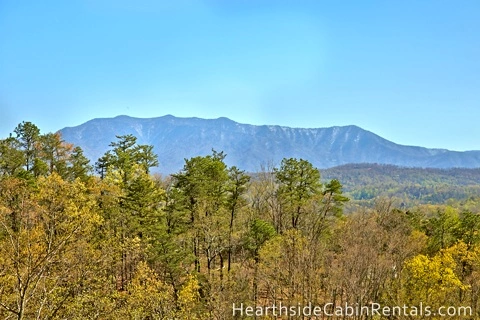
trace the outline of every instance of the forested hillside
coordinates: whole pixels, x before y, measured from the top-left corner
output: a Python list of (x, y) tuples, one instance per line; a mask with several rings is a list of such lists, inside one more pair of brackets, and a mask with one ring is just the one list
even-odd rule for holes
[[(150, 174), (159, 161), (150, 145), (139, 144), (134, 135), (121, 135), (111, 142), (108, 150), (95, 164), (90, 164), (79, 147), (65, 143), (59, 134), (44, 134), (32, 123), (22, 122), (12, 136), (0, 141), (0, 319), (252, 319), (254, 314), (233, 309), (241, 305), (264, 311), (256, 318), (303, 319), (298, 313), (265, 316), (265, 307), (274, 305), (293, 306), (294, 311), (309, 305), (324, 307), (323, 313), (316, 318), (346, 319), (344, 306), (404, 306), (402, 313), (383, 317), (363, 313), (348, 318), (355, 319), (444, 319), (437, 311), (456, 313), (455, 319), (478, 319), (480, 315), (480, 216), (473, 198), (471, 203), (428, 204), (409, 208), (398, 207), (390, 197), (375, 198), (371, 206), (359, 205), (347, 215), (343, 209), (350, 200), (343, 191), (343, 184), (351, 185), (350, 179), (364, 181), (366, 191), (370, 184), (364, 175), (327, 179), (307, 160), (286, 157), (277, 165), (251, 177), (240, 168), (226, 165), (224, 152), (212, 150), (211, 154), (185, 159), (183, 169), (170, 176)], [(395, 180), (395, 168), (384, 167), (386, 176)], [(464, 177), (465, 185), (474, 184), (476, 177)], [(332, 171), (328, 175), (339, 177), (339, 173)], [(432, 187), (440, 182), (432, 179)]]
[(360, 205), (372, 206), (378, 197), (394, 198), (399, 205), (408, 208), (422, 204), (435, 204), (464, 202), (470, 199), (479, 200), (480, 192), (480, 168), (475, 169), (459, 168), (446, 169), (426, 168), (412, 168), (375, 164), (351, 164), (323, 170), (323, 179), (337, 179), (341, 181), (345, 192), (352, 200), (351, 202)]

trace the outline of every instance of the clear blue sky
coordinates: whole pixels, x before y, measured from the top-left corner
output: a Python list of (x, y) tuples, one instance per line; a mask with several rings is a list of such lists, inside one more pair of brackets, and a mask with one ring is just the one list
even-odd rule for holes
[(144, 0), (0, 0), (0, 137), (6, 137), (20, 121), (32, 121), (46, 132), (80, 124), (93, 118), (114, 116), (124, 114), (137, 117), (152, 117), (170, 114), (183, 117), (215, 118), (225, 116), (242, 123), (283, 125), (295, 127), (321, 127), (355, 124), (397, 143), (462, 150), (480, 150), (480, 1), (413, 0), (387, 1), (178, 0), (166, 1)]

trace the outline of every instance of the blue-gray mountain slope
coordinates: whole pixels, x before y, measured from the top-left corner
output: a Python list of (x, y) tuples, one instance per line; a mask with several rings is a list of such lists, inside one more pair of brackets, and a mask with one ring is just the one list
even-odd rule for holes
[(113, 118), (95, 119), (75, 127), (68, 127), (60, 130), (65, 141), (81, 146), (93, 163), (108, 149), (111, 142), (116, 140), (115, 135), (132, 134), (137, 137), (139, 143), (153, 145), (154, 151), (158, 154), (160, 163), (159, 171), (163, 173), (175, 173), (183, 167), (184, 159), (196, 156), (211, 154), (211, 150), (224, 151), (227, 155), (226, 162), (230, 165), (235, 165), (241, 169), (252, 172), (260, 170), (262, 165), (271, 164), (276, 165), (285, 157), (302, 158), (311, 161), (317, 168), (326, 168), (351, 163), (374, 163), (413, 167), (450, 168), (455, 167), (473, 168), (480, 167), (480, 151), (456, 152), (443, 149), (432, 149), (395, 144), (375, 134), (355, 126), (350, 126), (310, 129), (266, 125), (258, 126), (237, 123), (226, 118), (213, 119), (181, 118), (168, 115), (163, 117), (142, 119), (122, 116)]

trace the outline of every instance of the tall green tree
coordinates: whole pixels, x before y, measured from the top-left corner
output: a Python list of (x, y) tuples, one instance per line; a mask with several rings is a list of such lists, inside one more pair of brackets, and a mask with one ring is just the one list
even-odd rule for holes
[[(219, 256), (221, 250), (219, 247), (224, 240), (220, 232), (219, 237), (215, 239), (215, 243), (206, 239), (214, 240), (212, 237), (221, 231), (214, 225), (219, 222), (217, 218), (226, 218), (218, 215), (219, 211), (225, 207), (227, 196), (227, 189), (229, 180), (227, 167), (224, 161), (225, 155), (221, 152), (212, 151), (212, 155), (200, 156), (185, 160), (185, 164), (183, 170), (179, 173), (174, 175), (175, 182), (174, 187), (181, 192), (183, 204), (190, 217), (190, 223), (192, 230), (192, 250), (195, 257), (195, 270), (201, 272), (200, 261), (201, 252), (206, 252), (207, 258), (207, 265), (210, 266), (213, 259)], [(215, 228), (212, 233), (208, 232), (211, 227)]]
[(311, 163), (302, 159), (286, 158), (281, 161), (280, 168), (274, 168), (276, 178), (279, 184), (278, 195), (282, 204), (283, 209), (287, 212), (290, 217), (290, 226), (295, 229), (299, 226), (301, 217), (306, 214), (309, 202), (320, 195), (322, 190), (322, 185), (320, 181), (320, 173), (318, 169), (313, 167)]
[(332, 180), (325, 184), (323, 192), (322, 191), (323, 197), (322, 201), (323, 205), (323, 214), (331, 213), (337, 216), (343, 214), (343, 205), (350, 199), (343, 195), (342, 186), (340, 182), (336, 179), (332, 179)]
[(25, 163), (25, 155), (20, 146), (20, 142), (16, 139), (12, 137), (0, 140), (0, 175), (15, 176), (19, 174), (24, 170), (23, 167)]
[[(164, 192), (152, 179), (148, 174), (150, 167), (158, 164), (157, 156), (152, 151), (152, 147), (139, 145), (135, 136), (131, 135), (117, 136), (118, 140), (110, 144), (111, 149), (96, 163), (96, 168), (105, 183), (105, 192), (101, 192), (101, 201), (111, 205), (103, 207), (108, 232), (118, 240), (118, 258), (115, 262), (118, 272), (120, 289), (125, 290), (126, 286), (133, 276), (135, 266), (140, 260), (145, 259), (148, 254), (148, 249), (159, 237), (163, 225), (161, 221), (163, 213), (162, 208), (164, 197)], [(112, 202), (112, 192), (106, 190), (115, 190)]]
[(24, 152), (25, 165), (26, 171), (32, 171), (34, 164), (34, 159), (36, 158), (37, 152), (36, 143), (38, 142), (40, 135), (40, 130), (37, 126), (30, 122), (26, 122), (24, 121), (17, 126), (14, 131), (16, 133), (16, 137), (19, 142), (21, 150)]
[(85, 182), (89, 177), (93, 169), (93, 168), (90, 164), (90, 160), (84, 155), (83, 150), (77, 146), (73, 148), (72, 153), (70, 157), (70, 165), (68, 169), (70, 179), (74, 179), (79, 178), (80, 180)]
[(234, 167), (229, 168), (228, 173), (229, 178), (227, 190), (228, 191), (227, 202), (227, 207), (230, 213), (229, 231), (228, 252), (228, 265), (227, 269), (230, 273), (231, 268), (232, 260), (233, 241), (232, 241), (234, 229), (234, 223), (238, 210), (243, 207), (246, 203), (245, 199), (241, 196), (245, 193), (247, 188), (247, 184), (250, 180), (249, 176), (244, 173), (246, 172), (239, 170), (236, 166), (232, 166)]
[(157, 155), (153, 153), (153, 146), (137, 144), (137, 138), (131, 134), (125, 135), (116, 136), (117, 141), (110, 143), (111, 150), (107, 151), (96, 163), (96, 170), (101, 176), (103, 178), (109, 169), (120, 171), (124, 185), (128, 184), (130, 177), (135, 171), (134, 164), (148, 174), (151, 168), (157, 166), (159, 164)]

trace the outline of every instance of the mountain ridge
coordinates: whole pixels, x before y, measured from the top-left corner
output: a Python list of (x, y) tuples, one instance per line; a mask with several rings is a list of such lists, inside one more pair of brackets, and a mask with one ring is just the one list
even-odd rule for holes
[(108, 149), (111, 142), (116, 140), (115, 135), (134, 134), (139, 144), (149, 144), (154, 146), (154, 151), (158, 154), (160, 163), (159, 172), (170, 174), (182, 169), (185, 158), (210, 154), (212, 149), (227, 153), (226, 163), (250, 172), (259, 171), (261, 165), (277, 164), (285, 157), (304, 158), (320, 169), (351, 163), (371, 163), (388, 164), (409, 167), (448, 168), (460, 167), (467, 168), (480, 167), (480, 151), (452, 151), (445, 149), (402, 145), (394, 143), (356, 125), (338, 126), (323, 128), (297, 128), (275, 125), (253, 125), (239, 123), (225, 117), (214, 119), (205, 119), (194, 117), (183, 118), (170, 115), (151, 118), (136, 118), (124, 115), (111, 118), (99, 118), (90, 120), (78, 126), (60, 129), (64, 141), (83, 147), (86, 156), (94, 162)]

